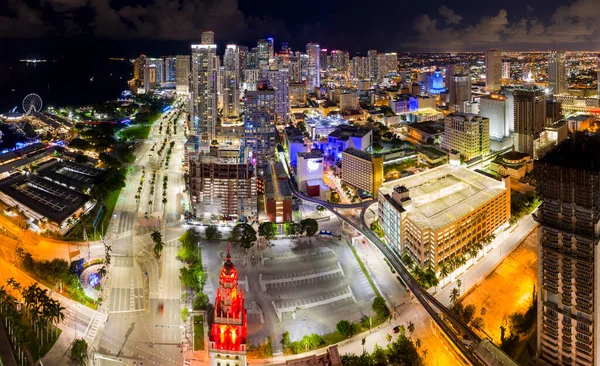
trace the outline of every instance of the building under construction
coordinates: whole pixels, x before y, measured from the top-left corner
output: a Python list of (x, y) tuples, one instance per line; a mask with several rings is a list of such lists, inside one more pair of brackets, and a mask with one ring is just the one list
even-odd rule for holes
[(239, 163), (237, 159), (228, 159), (202, 155), (190, 160), (190, 177), (189, 184), (191, 197), (196, 217), (210, 217), (215, 218), (220, 216), (225, 219), (233, 219), (244, 218), (248, 220), (257, 218), (257, 185), (256, 178), (249, 165), (245, 163)]
[(598, 269), (600, 256), (597, 251), (600, 232), (600, 136), (575, 134), (573, 138), (564, 141), (536, 163), (538, 191), (543, 202), (538, 211), (537, 218), (540, 224), (539, 235), (539, 252), (538, 291), (537, 352), (542, 364), (561, 365), (600, 365), (598, 349), (600, 345), (599, 322), (600, 311), (594, 302), (599, 298), (595, 292), (600, 284)]

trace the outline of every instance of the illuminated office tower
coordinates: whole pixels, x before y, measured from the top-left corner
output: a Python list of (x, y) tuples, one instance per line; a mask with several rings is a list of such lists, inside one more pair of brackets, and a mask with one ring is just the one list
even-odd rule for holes
[(301, 58), (298, 56), (294, 55), (290, 55), (289, 58), (289, 66), (290, 80), (293, 82), (301, 82), (302, 80), (302, 75)]
[(449, 105), (456, 111), (462, 111), (464, 103), (471, 100), (471, 77), (464, 66), (456, 64), (449, 64), (446, 69), (447, 90), (449, 95)]
[(514, 115), (510, 115), (508, 106), (510, 102), (506, 97), (500, 94), (490, 94), (489, 96), (480, 96), (480, 111), (481, 115), (489, 118), (489, 136), (498, 139), (510, 136), (512, 133)]
[(268, 48), (268, 52), (269, 60), (272, 60), (274, 57), (274, 38), (270, 37), (271, 38), (267, 38)]
[(268, 163), (270, 159), (274, 159), (275, 145), (275, 121), (276, 91), (266, 83), (262, 83), (255, 91), (247, 91), (245, 97), (244, 128), (245, 130), (244, 135), (243, 156), (249, 158), (251, 163), (259, 167), (258, 172), (259, 176), (262, 175), (260, 167)]
[(320, 48), (319, 44), (313, 43), (308, 43), (306, 47), (307, 48), (308, 62), (307, 77), (308, 87), (312, 93), (314, 88), (320, 86)]
[(540, 133), (544, 130), (546, 115), (546, 105), (545, 96), (542, 90), (533, 86), (533, 87), (514, 90), (513, 94), (514, 110), (514, 144), (516, 151), (533, 156), (534, 151), (533, 146), (533, 141), (539, 137)]
[(200, 136), (201, 140), (212, 141), (215, 137), (215, 130), (217, 118), (217, 75), (219, 67), (219, 59), (216, 53), (216, 45), (212, 44), (202, 44), (200, 45), (192, 45), (192, 119), (195, 131), (195, 135)]
[(224, 70), (223, 81), (223, 116), (226, 118), (237, 118), (239, 115), (239, 101), (240, 95), (239, 91), (240, 81), (240, 59), (238, 49), (236, 45), (227, 45), (225, 53), (223, 57), (223, 66)]
[(502, 65), (502, 53), (495, 49), (491, 49), (487, 51), (485, 60), (486, 64), (486, 91), (491, 92), (499, 91), (501, 87)]
[(502, 63), (502, 79), (506, 79), (506, 80), (510, 79), (510, 62), (507, 61)]
[(184, 94), (189, 93), (189, 86), (190, 82), (189, 78), (190, 70), (190, 55), (176, 55), (176, 89), (177, 93)]
[(332, 50), (331, 53), (331, 57), (332, 67), (339, 71), (343, 71), (347, 69), (349, 62), (349, 53), (346, 51), (336, 50)]
[(565, 53), (562, 51), (551, 51), (549, 55), (548, 64), (549, 88), (551, 93), (556, 94), (563, 94), (568, 91), (567, 84), (567, 79), (565, 64)]
[(244, 81), (244, 71), (246, 67), (249, 50), (247, 46), (241, 46), (237, 46), (239, 57), (239, 80), (240, 86)]
[(201, 44), (204, 45), (211, 45), (215, 44), (214, 39), (214, 32), (212, 31), (203, 31), (201, 35)]
[(535, 163), (537, 190), (542, 203), (535, 216), (540, 225), (538, 232), (538, 257), (539, 261), (537, 303), (537, 345), (538, 365), (591, 366), (600, 364), (600, 337), (598, 327), (600, 311), (597, 305), (600, 282), (600, 263), (598, 249), (600, 234), (600, 161), (600, 140), (598, 136), (580, 134), (566, 140)]
[(176, 57), (174, 56), (166, 56), (164, 60), (165, 64), (165, 82), (170, 83), (172, 83), (176, 81)]
[(453, 113), (446, 116), (444, 120), (444, 129), (441, 148), (447, 151), (457, 151), (466, 162), (477, 157), (483, 157), (489, 154), (490, 150), (489, 131), (489, 119), (481, 116), (469, 113)]
[(270, 44), (268, 40), (264, 39), (260, 39), (257, 44), (257, 56), (258, 66), (261, 70), (267, 68), (269, 63), (270, 55)]

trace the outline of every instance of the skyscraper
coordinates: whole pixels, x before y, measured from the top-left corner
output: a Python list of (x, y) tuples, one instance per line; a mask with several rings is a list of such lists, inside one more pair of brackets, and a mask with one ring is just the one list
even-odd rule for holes
[(270, 56), (270, 44), (268, 40), (264, 39), (259, 39), (257, 45), (257, 55), (258, 67), (261, 69), (265, 69), (268, 67)]
[(533, 145), (533, 141), (539, 137), (540, 133), (544, 130), (546, 115), (546, 105), (545, 96), (542, 90), (534, 86), (526, 89), (517, 89), (513, 91), (514, 111), (514, 143), (515, 149), (519, 152), (528, 154), (532, 157), (534, 152)]
[[(244, 158), (251, 158), (251, 163), (260, 167), (268, 163), (269, 159), (272, 159), (275, 151), (275, 119), (276, 93), (274, 89), (268, 86), (268, 83), (262, 83), (256, 91), (247, 91), (245, 98), (244, 129), (245, 127), (244, 140)], [(260, 176), (260, 169), (257, 170)]]
[(495, 49), (489, 49), (486, 54), (486, 91), (491, 92), (489, 93), (499, 91), (501, 87), (502, 65), (502, 57), (501, 52)]
[(449, 95), (449, 105), (456, 111), (462, 111), (463, 103), (471, 100), (471, 78), (469, 74), (462, 65), (454, 64), (447, 65), (446, 72), (447, 88)]
[(502, 63), (502, 79), (510, 79), (511, 74), (510, 71), (510, 62), (507, 61)]
[(508, 105), (509, 102), (505, 96), (498, 94), (491, 94), (488, 96), (481, 96), (480, 101), (480, 111), (481, 115), (489, 118), (489, 136), (498, 139), (510, 136), (512, 133), (513, 126), (512, 125), (514, 116), (509, 114)]
[(192, 45), (192, 96), (191, 100), (192, 106), (192, 115), (195, 132), (202, 140), (212, 141), (215, 137), (215, 129), (217, 117), (217, 74), (219, 67), (219, 59), (216, 54), (216, 45), (212, 44), (204, 44), (200, 45)]
[(157, 83), (155, 84), (160, 84), (164, 82), (164, 62), (163, 58), (146, 58), (145, 61), (145, 67), (149, 67), (153, 65), (155, 68), (156, 78), (155, 82)]
[(368, 50), (367, 54), (368, 64), (368, 69), (369, 77), (372, 82), (376, 82), (377, 81), (378, 73), (378, 63), (377, 50)]
[(555, 365), (598, 365), (600, 340), (598, 333), (599, 311), (596, 303), (598, 299), (600, 256), (598, 252), (598, 240), (600, 233), (600, 137), (581, 134), (566, 140), (536, 163), (537, 187), (542, 203), (537, 213), (537, 220), (539, 224), (538, 268), (537, 323), (537, 351), (539, 359)]
[(313, 92), (314, 87), (320, 87), (320, 48), (319, 44), (313, 43), (308, 43), (306, 47), (308, 56), (308, 68), (307, 79), (308, 85), (310, 92)]
[(226, 118), (237, 118), (239, 115), (239, 101), (240, 95), (239, 91), (240, 87), (240, 56), (236, 45), (227, 45), (225, 53), (223, 57), (224, 70), (223, 101), (223, 116)]
[(214, 39), (214, 32), (212, 31), (203, 31), (201, 35), (201, 44), (204, 45), (210, 45), (215, 44)]
[(565, 55), (564, 51), (551, 51), (549, 55), (548, 64), (549, 88), (551, 93), (556, 94), (565, 94), (568, 90), (567, 83), (567, 79), (565, 64)]
[(190, 70), (190, 55), (176, 55), (176, 89), (177, 93), (185, 94), (189, 92), (189, 86), (190, 82), (189, 78)]
[(174, 56), (167, 56), (164, 58), (165, 66), (165, 82), (170, 83), (172, 83), (176, 81), (176, 57)]
[(290, 84), (289, 75), (289, 71), (286, 69), (282, 69), (278, 70), (268, 70), (268, 81), (275, 91), (276, 98), (275, 99), (275, 111), (277, 118), (277, 124), (287, 124), (289, 116), (289, 82)]

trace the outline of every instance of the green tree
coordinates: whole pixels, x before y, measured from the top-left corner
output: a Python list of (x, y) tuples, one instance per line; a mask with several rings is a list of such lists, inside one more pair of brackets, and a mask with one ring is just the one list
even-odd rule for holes
[(319, 229), (319, 226), (317, 220), (311, 218), (307, 218), (300, 221), (301, 228), (301, 232), (306, 234), (309, 238), (315, 235)]
[(467, 305), (466, 305), (463, 311), (463, 315), (462, 317), (465, 322), (465, 323), (469, 324), (473, 319), (475, 315), (476, 311), (476, 309), (475, 305), (471, 304)]
[(460, 298), (460, 292), (458, 288), (453, 288), (450, 295), (450, 299), (453, 304), (456, 304)]
[(284, 347), (288, 347), (290, 343), (290, 336), (288, 331), (286, 331), (282, 334), (282, 338), (281, 343)]
[(244, 223), (240, 223), (235, 226), (232, 231), (232, 240), (239, 241), (243, 248), (248, 249), (252, 247), (257, 239), (256, 232), (252, 226), (248, 224)]
[(154, 230), (151, 234), (151, 238), (155, 244), (153, 248), (154, 253), (157, 258), (160, 258), (162, 252), (164, 248), (164, 244), (162, 241), (162, 235), (159, 230)]
[(206, 228), (205, 233), (207, 240), (217, 240), (221, 239), (222, 235), (217, 226), (213, 225), (211, 225)]
[(267, 221), (260, 224), (258, 230), (258, 235), (268, 240), (272, 240), (275, 236), (277, 232), (277, 225), (268, 221)]
[(72, 343), (71, 350), (71, 358), (75, 363), (76, 365), (81, 366), (85, 366), (87, 363), (87, 358), (88, 346), (87, 342), (83, 339), (77, 339)]
[(350, 337), (352, 334), (352, 325), (349, 321), (345, 320), (341, 320), (336, 324), (336, 328), (337, 332), (346, 337)]
[(390, 312), (383, 298), (384, 297), (378, 296), (374, 299), (372, 306), (372, 308), (376, 315), (379, 319), (386, 319), (390, 316)]

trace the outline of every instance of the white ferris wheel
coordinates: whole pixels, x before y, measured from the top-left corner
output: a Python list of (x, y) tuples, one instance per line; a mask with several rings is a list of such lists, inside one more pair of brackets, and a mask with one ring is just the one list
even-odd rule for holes
[(41, 98), (38, 94), (31, 93), (26, 96), (23, 100), (22, 105), (23, 111), (28, 115), (32, 114), (32, 113), (36, 112), (36, 113), (41, 111), (43, 103)]

